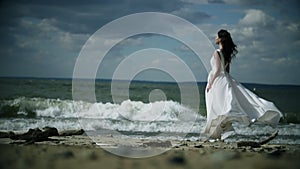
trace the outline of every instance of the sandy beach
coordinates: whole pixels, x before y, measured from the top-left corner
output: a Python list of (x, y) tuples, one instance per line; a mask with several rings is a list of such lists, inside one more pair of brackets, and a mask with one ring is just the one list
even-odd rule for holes
[[(21, 140), (13, 140), (9, 138), (0, 138), (0, 148), (1, 152), (0, 156), (0, 168), (5, 169), (64, 169), (69, 168), (80, 169), (84, 168), (123, 169), (165, 169), (170, 168), (174, 169), (179, 168), (186, 169), (203, 168), (207, 169), (222, 168), (228, 168), (263, 169), (267, 168), (278, 169), (286, 168), (295, 169), (299, 168), (300, 150), (300, 145), (276, 145), (266, 144), (256, 148), (248, 146), (239, 146), (235, 143), (217, 142), (213, 142), (168, 140), (167, 141), (143, 139), (117, 138), (111, 135), (92, 138), (84, 135), (60, 136), (49, 137), (50, 140), (33, 142), (29, 143)], [(122, 147), (130, 146), (134, 148), (151, 150), (153, 149), (164, 150), (164, 152), (156, 156), (145, 158), (133, 158), (123, 157), (112, 154), (110, 150)]]

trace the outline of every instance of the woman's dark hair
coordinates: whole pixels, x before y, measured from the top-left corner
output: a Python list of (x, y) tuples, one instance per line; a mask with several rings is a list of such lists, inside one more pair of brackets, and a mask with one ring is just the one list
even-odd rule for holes
[(232, 58), (234, 58), (238, 52), (237, 50), (237, 46), (234, 43), (229, 32), (226, 30), (221, 29), (218, 33), (218, 37), (220, 38), (220, 41), (222, 45), (223, 49), (221, 50), (223, 54), (225, 62), (225, 64), (230, 63), (231, 63)]

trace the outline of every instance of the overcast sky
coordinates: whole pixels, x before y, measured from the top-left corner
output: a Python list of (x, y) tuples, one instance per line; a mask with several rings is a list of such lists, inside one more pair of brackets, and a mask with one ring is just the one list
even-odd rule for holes
[[(299, 54), (300, 44), (300, 14), (299, 10), (300, 4), (299, 0), (270, 0), (266, 1), (256, 0), (158, 0), (92, 0), (88, 1), (76, 0), (69, 1), (39, 0), (0, 1), (0, 38), (0, 76), (55, 77), (72, 78), (75, 63), (81, 49), (90, 36), (107, 23), (126, 15), (141, 12), (162, 12), (172, 14), (183, 18), (194, 24), (206, 34), (213, 44), (218, 29), (228, 29), (238, 47), (239, 52), (232, 64), (231, 73), (239, 82), (271, 84), (300, 84), (300, 58)], [(193, 53), (183, 44), (173, 39), (158, 35), (138, 35), (125, 40), (113, 47), (99, 67), (98, 78), (110, 78), (118, 64), (127, 56), (139, 50), (150, 48), (160, 48), (171, 52), (179, 56), (193, 71), (198, 81), (205, 81), (207, 74), (201, 63), (196, 61)], [(168, 77), (158, 72), (150, 71), (140, 75), (137, 79), (160, 80), (168, 80)]]

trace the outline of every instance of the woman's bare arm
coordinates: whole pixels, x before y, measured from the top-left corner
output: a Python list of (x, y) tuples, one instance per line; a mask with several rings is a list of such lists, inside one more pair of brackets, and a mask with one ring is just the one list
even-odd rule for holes
[(217, 51), (214, 52), (214, 57), (216, 61), (215, 67), (215, 71), (211, 79), (208, 83), (209, 83), (207, 88), (207, 92), (209, 91), (218, 75), (220, 74), (221, 70), (221, 61), (219, 55)]

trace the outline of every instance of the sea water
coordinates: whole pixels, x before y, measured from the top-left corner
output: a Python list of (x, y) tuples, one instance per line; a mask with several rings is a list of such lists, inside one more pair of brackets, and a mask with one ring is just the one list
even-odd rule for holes
[[(26, 131), (31, 128), (50, 126), (58, 128), (59, 130), (78, 129), (83, 128), (84, 130), (106, 135), (111, 133), (138, 138), (173, 139), (185, 140), (183, 139), (197, 140), (205, 137), (201, 133), (206, 121), (206, 113), (204, 93), (206, 83), (198, 83), (198, 86), (200, 98), (199, 107), (196, 108), (181, 104), (181, 99), (180, 90), (177, 83), (135, 81), (130, 83), (128, 91), (129, 97), (118, 103), (114, 103), (111, 94), (111, 82), (108, 80), (96, 80), (95, 85), (96, 102), (90, 102), (83, 100), (72, 100), (72, 79), (47, 79), (25, 78), (0, 78), (0, 130), (19, 131)], [(300, 112), (298, 107), (298, 103), (300, 96), (300, 86), (282, 85), (273, 85), (243, 84), (249, 89), (261, 97), (271, 101), (282, 111), (284, 117), (276, 128), (265, 125), (255, 124), (249, 127), (242, 124), (234, 123), (235, 133), (226, 140), (229, 141), (246, 140), (259, 141), (266, 137), (276, 130), (279, 130), (279, 135), (271, 142), (279, 144), (300, 144)], [(156, 89), (163, 91), (166, 97), (165, 100), (149, 101), (149, 94)]]

